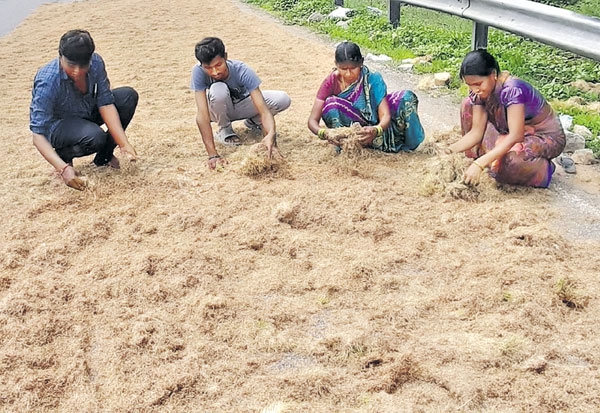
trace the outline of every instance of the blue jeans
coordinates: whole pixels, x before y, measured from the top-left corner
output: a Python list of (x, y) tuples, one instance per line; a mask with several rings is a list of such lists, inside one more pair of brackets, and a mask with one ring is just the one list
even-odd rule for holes
[[(97, 107), (92, 112), (92, 119), (73, 118), (61, 120), (48, 139), (61, 159), (68, 163), (72, 163), (73, 158), (85, 156), (95, 153), (94, 163), (99, 166), (107, 164), (113, 156), (113, 152), (116, 145), (112, 136), (100, 127), (104, 122), (101, 117)], [(114, 104), (118, 112), (123, 129), (127, 127), (134, 115), (138, 101), (138, 94), (132, 87), (122, 87), (112, 90), (115, 100)]]

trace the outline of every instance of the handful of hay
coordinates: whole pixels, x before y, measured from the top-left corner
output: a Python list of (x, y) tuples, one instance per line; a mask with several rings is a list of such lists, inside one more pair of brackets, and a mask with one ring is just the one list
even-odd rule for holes
[(239, 172), (244, 175), (252, 177), (257, 177), (271, 173), (275, 173), (279, 171), (284, 162), (283, 158), (279, 153), (274, 151), (273, 155), (270, 160), (267, 155), (268, 151), (267, 146), (261, 142), (259, 142), (251, 146), (248, 151), (247, 155), (241, 162)]
[[(463, 183), (463, 178), (465, 171), (470, 163), (468, 159), (461, 154), (454, 154), (452, 155), (444, 156), (433, 158), (430, 165), (429, 170), (423, 182), (422, 191), (425, 195), (432, 195), (435, 193), (441, 193), (452, 198), (473, 201), (477, 200), (480, 194), (480, 187), (468, 186)], [(482, 174), (482, 182), (485, 178), (486, 174)]]
[(341, 154), (350, 159), (358, 158), (366, 153), (361, 143), (360, 144), (361, 136), (357, 133), (361, 131), (362, 127), (357, 121), (349, 127), (342, 127), (331, 129), (329, 132), (329, 136), (341, 143)]
[(435, 134), (423, 142), (414, 152), (430, 155), (434, 155), (429, 162), (427, 174), (423, 181), (421, 191), (424, 195), (432, 195), (435, 193), (441, 193), (446, 196), (455, 199), (461, 199), (469, 201), (473, 201), (480, 200), (485, 192), (489, 192), (494, 185), (493, 180), (486, 172), (482, 172), (479, 185), (475, 186), (466, 185), (463, 181), (465, 171), (472, 162), (462, 154), (456, 154), (444, 155), (443, 150), (450, 143), (457, 141), (461, 135), (460, 127), (456, 127), (449, 131)]

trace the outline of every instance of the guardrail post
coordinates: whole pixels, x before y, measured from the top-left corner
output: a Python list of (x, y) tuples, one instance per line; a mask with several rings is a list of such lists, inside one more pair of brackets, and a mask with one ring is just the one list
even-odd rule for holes
[(401, 1), (399, 0), (389, 0), (388, 5), (388, 13), (389, 21), (394, 28), (398, 27), (400, 23), (400, 18), (401, 14), (400, 13)]
[(488, 25), (484, 24), (475, 21), (473, 22), (472, 39), (472, 50), (487, 49), (488, 39)]
[(334, 5), (343, 7), (344, 5), (344, 0), (334, 0)]

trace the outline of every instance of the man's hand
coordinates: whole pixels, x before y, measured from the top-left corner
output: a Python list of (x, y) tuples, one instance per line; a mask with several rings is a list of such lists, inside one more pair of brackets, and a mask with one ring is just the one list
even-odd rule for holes
[(137, 154), (135, 150), (131, 144), (127, 143), (120, 147), (120, 149), (121, 153), (126, 156), (131, 162), (135, 162), (137, 159)]
[(86, 183), (82, 178), (77, 177), (75, 169), (71, 165), (67, 164), (60, 173), (61, 178), (62, 178), (66, 185), (74, 189), (82, 191), (86, 189)]
[(212, 155), (214, 156), (209, 156), (207, 164), (210, 170), (218, 169), (218, 167), (223, 167), (228, 164), (227, 160), (219, 155)]
[(277, 157), (284, 158), (283, 154), (279, 151), (276, 140), (276, 134), (273, 134), (272, 138), (270, 138), (268, 134), (262, 139), (262, 143), (266, 146), (267, 150), (267, 158), (271, 160), (274, 155)]

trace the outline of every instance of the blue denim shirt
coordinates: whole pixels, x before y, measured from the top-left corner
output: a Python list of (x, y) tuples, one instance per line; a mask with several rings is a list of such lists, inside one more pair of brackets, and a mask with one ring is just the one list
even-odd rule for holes
[(61, 119), (72, 118), (78, 118), (93, 120), (93, 113), (96, 108), (107, 105), (114, 104), (114, 97), (110, 89), (110, 83), (106, 73), (104, 60), (95, 52), (92, 56), (87, 77), (88, 88), (87, 93), (83, 94), (77, 89), (74, 83), (66, 74), (60, 66), (58, 57), (38, 70), (34, 80), (30, 110), (30, 130), (34, 133), (49, 137)]

